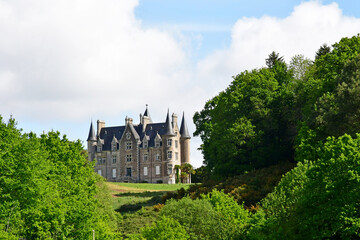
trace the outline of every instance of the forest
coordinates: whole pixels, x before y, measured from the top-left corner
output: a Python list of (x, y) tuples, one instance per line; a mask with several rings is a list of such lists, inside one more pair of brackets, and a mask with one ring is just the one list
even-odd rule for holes
[(193, 118), (196, 128), (194, 135), (202, 139), (201, 151), (204, 157), (204, 165), (195, 172), (193, 179), (202, 182), (180, 190), (166, 193), (153, 208), (158, 213), (151, 224), (144, 225), (140, 232), (124, 235), (120, 230), (124, 220), (123, 215), (111, 208), (111, 197), (102, 178), (93, 171), (93, 163), (87, 161), (87, 154), (80, 141), (72, 142), (58, 132), (51, 132), (37, 136), (33, 133), (22, 133), (12, 118), (7, 121), (0, 119), (0, 239), (92, 239), (93, 229), (98, 234), (97, 239), (328, 239), (360, 239), (360, 233), (360, 111), (360, 35), (342, 39), (331, 46), (325, 45), (320, 46), (313, 61), (297, 54), (287, 64), (279, 53), (273, 52), (265, 59), (266, 67), (245, 71), (233, 77), (231, 84), (223, 91), (205, 103), (204, 108), (196, 113)]

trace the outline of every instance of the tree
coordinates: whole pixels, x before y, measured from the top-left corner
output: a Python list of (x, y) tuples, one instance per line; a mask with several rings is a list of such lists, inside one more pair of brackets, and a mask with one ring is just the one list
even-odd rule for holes
[(293, 138), (292, 129), (297, 125), (292, 122), (294, 95), (291, 91), (292, 76), (287, 71), (287, 67), (278, 67), (272, 69), (264, 68), (250, 72), (246, 71), (236, 76), (228, 88), (206, 103), (204, 109), (194, 114), (194, 122), (196, 126), (195, 136), (200, 136), (203, 142), (202, 149), (205, 164), (211, 172), (218, 176), (224, 177), (241, 173), (254, 169), (268, 166), (289, 158), (292, 154), (292, 144)]
[(39, 137), (32, 133), (23, 134), (16, 127), (15, 120), (11, 119), (5, 124), (0, 116), (0, 174), (0, 193), (1, 197), (0, 208), (0, 231), (5, 232), (10, 237), (33, 239), (63, 238), (88, 239), (92, 233), (92, 229), (96, 231), (98, 237), (104, 239), (112, 239), (116, 236), (115, 232), (117, 219), (116, 214), (112, 211), (110, 203), (102, 193), (101, 188), (101, 178), (94, 173), (92, 165), (83, 154), (83, 149), (80, 141), (73, 142), (68, 140), (65, 135), (61, 138), (59, 132), (50, 132)]
[(189, 239), (189, 236), (183, 226), (180, 225), (180, 223), (172, 218), (169, 218), (165, 216), (163, 216), (155, 223), (153, 223), (151, 227), (147, 227), (143, 229), (141, 234), (145, 239), (150, 240), (162, 240), (175, 239), (184, 240)]
[(188, 163), (183, 163), (181, 166), (181, 178), (183, 183), (191, 183), (191, 175), (195, 173), (195, 170), (194, 170), (192, 165)]
[(268, 58), (266, 60), (266, 64), (271, 70), (271, 68), (275, 67), (276, 64), (280, 62), (284, 62), (283, 56), (280, 57), (279, 54), (274, 51), (273, 52), (269, 54)]
[(360, 146), (360, 136), (358, 133), (355, 139), (346, 134), (338, 138), (332, 137), (327, 138), (327, 140), (317, 151), (318, 158), (311, 159), (303, 163), (299, 163), (297, 167), (285, 175), (275, 190), (264, 199), (261, 204), (265, 211), (267, 220), (265, 226), (262, 230), (264, 238), (272, 239), (280, 237), (288, 239), (356, 239), (360, 237), (360, 223), (359, 204), (360, 194), (358, 190), (360, 187), (360, 154), (358, 150)]
[(327, 44), (323, 44), (316, 53), (315, 56), (315, 60), (316, 60), (325, 55), (331, 52), (331, 46), (330, 48)]
[(305, 76), (306, 72), (308, 72), (308, 71), (312, 64), (312, 61), (309, 59), (304, 57), (304, 55), (294, 55), (296, 56), (292, 57), (289, 68), (293, 73), (294, 78), (297, 80), (303, 80)]

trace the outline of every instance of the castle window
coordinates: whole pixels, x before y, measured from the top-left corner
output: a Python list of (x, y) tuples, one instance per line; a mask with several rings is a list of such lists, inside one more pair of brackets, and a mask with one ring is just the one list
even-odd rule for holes
[(116, 169), (114, 169), (116, 168), (112, 169), (112, 178), (116, 178)]
[(101, 169), (97, 169), (99, 170), (97, 171), (100, 176), (102, 176), (102, 170)]
[(147, 176), (148, 174), (148, 167), (144, 167), (144, 176)]
[(112, 144), (112, 151), (116, 151), (117, 149), (116, 143), (114, 144)]
[(148, 159), (148, 154), (144, 154), (143, 157), (143, 161), (147, 161)]
[(168, 147), (172, 146), (172, 139), (168, 139), (167, 141), (167, 145)]
[(105, 163), (105, 159), (104, 161), (101, 157), (99, 157), (97, 162), (99, 163), (97, 164), (104, 164)]
[(155, 160), (160, 161), (161, 159), (160, 154), (156, 154), (155, 156)]
[(132, 154), (127, 154), (126, 156), (126, 160), (127, 162), (131, 162), (132, 160)]
[(175, 160), (178, 160), (178, 152), (175, 152)]
[(132, 169), (130, 168), (126, 168), (126, 176), (131, 177), (132, 173)]
[(167, 168), (168, 172), (168, 175), (171, 175), (172, 173), (172, 164), (168, 164), (168, 170)]
[(132, 142), (126, 142), (125, 149), (127, 150), (131, 150), (132, 148)]
[(112, 158), (112, 163), (115, 164), (117, 160), (117, 159), (116, 155), (113, 155)]
[(160, 175), (160, 166), (155, 166), (155, 173), (156, 175)]
[(178, 140), (175, 140), (175, 148), (178, 148)]
[(97, 152), (101, 152), (102, 150), (102, 145), (100, 143), (97, 147)]
[(168, 159), (172, 159), (172, 151), (167, 151), (167, 157)]
[(160, 141), (157, 141), (156, 139), (155, 143), (155, 147), (158, 147), (156, 148), (160, 147)]
[(143, 148), (148, 148), (148, 143), (149, 142), (145, 141), (143, 143)]

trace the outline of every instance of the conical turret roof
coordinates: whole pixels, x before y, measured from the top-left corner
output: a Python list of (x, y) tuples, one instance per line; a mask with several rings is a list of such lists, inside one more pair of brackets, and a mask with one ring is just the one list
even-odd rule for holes
[(91, 123), (89, 133), (87, 141), (96, 141), (96, 137), (94, 131), (92, 121)]
[(165, 131), (163, 135), (175, 136), (175, 134), (172, 127), (169, 116), (169, 109), (168, 111), (165, 124)]
[(183, 112), (183, 116), (182, 118), (180, 130), (181, 138), (191, 139), (189, 138), (191, 138), (189, 133), (188, 130), (184, 115), (184, 114)]
[(148, 104), (146, 104), (146, 109), (143, 115), (144, 117), (148, 117), (150, 120), (150, 122), (152, 122), (150, 114), (148, 108)]

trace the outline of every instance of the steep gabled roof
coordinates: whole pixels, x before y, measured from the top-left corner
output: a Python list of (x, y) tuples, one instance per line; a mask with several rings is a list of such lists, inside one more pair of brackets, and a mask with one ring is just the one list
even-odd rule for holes
[(181, 138), (189, 139), (191, 138), (189, 133), (188, 130), (184, 115), (184, 112), (183, 115), (181, 124), (180, 131)]
[(92, 121), (91, 123), (89, 133), (87, 141), (96, 141), (96, 137), (94, 131)]

